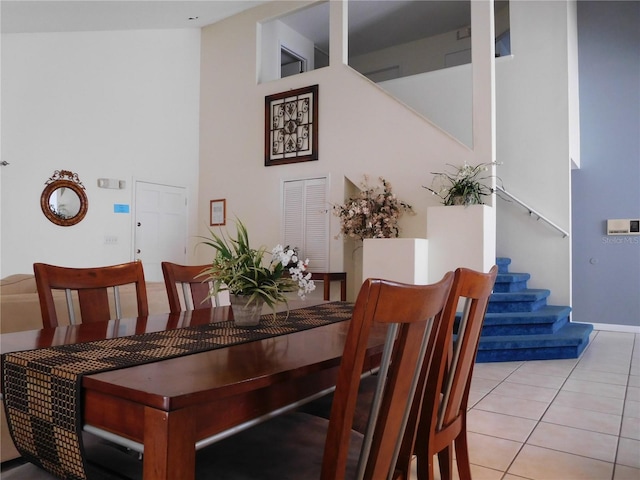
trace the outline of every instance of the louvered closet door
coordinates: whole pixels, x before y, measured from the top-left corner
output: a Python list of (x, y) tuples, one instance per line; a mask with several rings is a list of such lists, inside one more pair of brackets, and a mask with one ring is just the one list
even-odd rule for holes
[(310, 262), (309, 267), (311, 271), (326, 272), (329, 267), (329, 211), (327, 201), (327, 184), (326, 177), (305, 179), (283, 182), (283, 244), (299, 248), (301, 259), (309, 258)]

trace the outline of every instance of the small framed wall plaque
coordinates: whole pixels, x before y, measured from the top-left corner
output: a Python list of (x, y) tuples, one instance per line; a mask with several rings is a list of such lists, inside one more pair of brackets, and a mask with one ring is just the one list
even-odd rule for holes
[(218, 199), (216, 200), (210, 200), (210, 226), (224, 226), (226, 223), (226, 199)]
[(265, 97), (265, 166), (318, 160), (318, 84)]

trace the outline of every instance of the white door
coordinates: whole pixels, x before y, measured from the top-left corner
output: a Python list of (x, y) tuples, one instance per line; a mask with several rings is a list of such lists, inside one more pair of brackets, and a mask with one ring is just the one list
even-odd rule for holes
[(146, 282), (163, 282), (163, 277), (161, 267), (161, 261), (168, 261), (181, 264), (186, 263), (187, 225), (187, 213), (186, 188), (137, 181), (135, 187), (135, 204), (134, 247), (135, 259), (143, 261)]
[(327, 201), (327, 186), (326, 177), (314, 178), (289, 181), (284, 181), (282, 186), (283, 196), (282, 215), (283, 221), (282, 238), (285, 246), (298, 247), (302, 259), (310, 259), (309, 270), (319, 272), (329, 272), (329, 211)]

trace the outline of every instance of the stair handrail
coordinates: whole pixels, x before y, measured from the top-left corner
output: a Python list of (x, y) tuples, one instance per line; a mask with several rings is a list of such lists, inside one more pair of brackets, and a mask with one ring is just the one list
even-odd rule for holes
[[(503, 186), (497, 185), (496, 186), (495, 190), (500, 192), (504, 194), (516, 203), (528, 210), (530, 216), (535, 215), (537, 219), (543, 221), (562, 234), (563, 238), (569, 237), (569, 233), (556, 224), (546, 217), (532, 208), (516, 197), (512, 194), (506, 191)], [(501, 198), (498, 194), (497, 196)]]

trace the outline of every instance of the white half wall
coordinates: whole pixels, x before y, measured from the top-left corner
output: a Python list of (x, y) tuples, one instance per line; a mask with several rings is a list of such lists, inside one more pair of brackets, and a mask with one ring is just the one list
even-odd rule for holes
[(469, 206), (444, 206), (432, 207), (428, 208), (427, 227), (427, 238), (429, 242), (429, 282), (433, 283), (443, 277), (446, 272), (453, 271), (459, 267), (463, 267), (486, 273), (496, 262), (496, 240), (495, 236), (496, 222), (495, 208), (487, 205), (471, 205)]
[(425, 285), (429, 283), (428, 272), (428, 241), (423, 238), (377, 238), (375, 239), (365, 239), (363, 243), (362, 278), (380, 278), (408, 284)]

